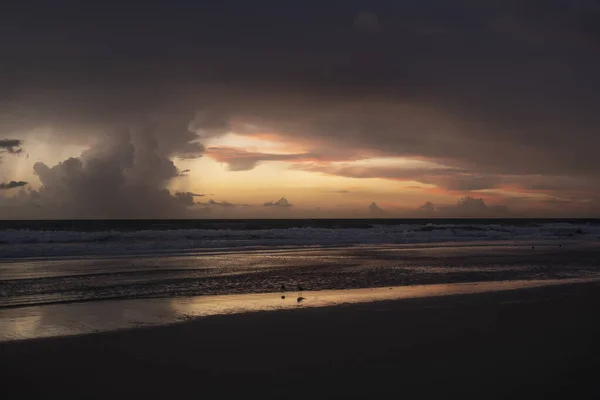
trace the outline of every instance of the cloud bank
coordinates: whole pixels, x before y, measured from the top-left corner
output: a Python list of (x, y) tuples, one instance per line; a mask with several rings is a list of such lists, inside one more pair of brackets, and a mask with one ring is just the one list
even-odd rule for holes
[[(199, 157), (206, 153), (201, 141), (232, 131), (244, 136), (268, 131), (285, 141), (310, 143), (305, 153), (277, 154), (219, 147), (207, 150), (211, 157), (228, 165), (231, 171), (251, 170), (264, 161), (300, 162), (303, 170), (345, 177), (419, 181), (459, 195), (488, 189), (550, 196), (542, 201), (558, 213), (570, 203), (590, 217), (600, 212), (600, 136), (600, 115), (596, 110), (600, 100), (600, 8), (596, 1), (458, 1), (449, 6), (447, 1), (409, 2), (362, 2), (315, 9), (311, 0), (291, 9), (264, 1), (227, 5), (182, 1), (146, 3), (142, 5), (110, 1), (95, 5), (78, 5), (59, 2), (10, 3), (0, 17), (0, 41), (4, 60), (0, 76), (0, 138), (0, 154), (21, 154), (27, 133), (44, 126), (52, 130), (52, 143), (92, 144), (81, 155), (50, 166), (42, 160), (34, 167), (42, 187), (19, 198), (35, 216), (44, 207), (48, 215), (82, 217), (149, 217), (190, 215), (194, 196), (169, 193), (165, 188), (181, 175), (172, 160)], [(444, 168), (411, 170), (374, 166), (341, 166), (331, 164), (373, 156), (424, 159)], [(12, 172), (3, 182), (22, 180)], [(26, 21), (36, 28), (25, 31), (19, 28)], [(4, 157), (1, 169), (11, 161)]]

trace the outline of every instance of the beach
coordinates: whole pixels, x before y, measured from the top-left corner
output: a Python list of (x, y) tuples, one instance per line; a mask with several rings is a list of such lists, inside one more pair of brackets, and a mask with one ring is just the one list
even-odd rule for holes
[(600, 0), (510, 1), (207, 1), (7, 1), (0, 12), (0, 399), (152, 400), (199, 399), (287, 400), (354, 399), (600, 399), (600, 156), (600, 14)]
[(13, 399), (33, 395), (45, 398), (178, 398), (182, 397), (215, 398), (377, 398), (390, 396), (408, 398), (456, 397), (467, 398), (592, 398), (600, 394), (597, 378), (600, 367), (600, 324), (597, 320), (600, 296), (598, 283), (579, 283), (505, 291), (384, 301), (323, 307), (210, 316), (170, 325), (75, 336), (0, 343), (0, 361), (3, 392)]
[(203, 398), (411, 398), (582, 398), (598, 396), (595, 378), (600, 371), (597, 312), (600, 301), (598, 273), (600, 223), (596, 221), (352, 221), (113, 221), (92, 223), (22, 222), (8, 224), (0, 233), (0, 370), (2, 394), (9, 398), (140, 399), (196, 397)]

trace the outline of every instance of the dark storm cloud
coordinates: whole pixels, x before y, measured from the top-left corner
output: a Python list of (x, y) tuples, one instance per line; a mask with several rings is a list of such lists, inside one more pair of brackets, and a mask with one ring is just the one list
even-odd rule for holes
[(4, 190), (16, 188), (26, 186), (27, 184), (27, 182), (21, 181), (11, 181), (7, 183), (0, 183), (0, 190)]
[[(0, 16), (0, 44), (3, 60), (0, 70), (0, 135), (21, 140), (27, 129), (52, 126), (56, 143), (67, 142), (88, 143), (121, 126), (131, 129), (132, 162), (117, 168), (98, 161), (69, 162), (47, 176), (48, 192), (75, 193), (92, 179), (104, 186), (100, 199), (137, 187), (151, 188), (159, 204), (170, 199), (161, 190), (178, 173), (170, 159), (197, 157), (204, 151), (198, 140), (223, 134), (240, 122), (253, 124), (256, 131), (272, 131), (285, 138), (311, 140), (317, 147), (362, 149), (389, 155), (425, 157), (473, 175), (466, 180), (444, 178), (446, 187), (464, 190), (498, 186), (494, 176), (554, 176), (599, 181), (600, 114), (595, 110), (600, 102), (600, 8), (597, 1), (413, 1), (358, 1), (329, 6), (312, 0), (293, 5), (275, 1), (129, 2), (108, 1), (91, 4), (60, 0), (55, 2), (8, 2)], [(129, 143), (104, 149), (116, 152), (106, 160), (131, 160)], [(234, 169), (251, 169), (259, 160), (233, 161)], [(178, 127), (141, 133), (147, 124)], [(100, 209), (113, 207), (108, 202), (96, 204)], [(139, 196), (124, 202), (148, 201)], [(74, 187), (60, 189), (67, 182)]]
[(457, 174), (457, 176), (453, 176), (445, 181), (438, 182), (437, 185), (443, 187), (451, 191), (472, 191), (495, 188), (499, 186), (503, 181), (502, 177), (494, 176), (464, 175)]
[[(0, 153), (19, 154), (23, 152), (23, 150), (21, 147), (23, 143), (21, 140), (15, 139), (0, 139)], [(16, 181), (12, 180), (6, 183), (0, 182), (0, 190), (7, 190), (26, 186), (28, 183), (24, 181)], [(0, 158), (0, 164), (2, 161), (1, 156)]]
[(0, 153), (6, 152), (12, 154), (18, 154), (22, 152), (23, 151), (21, 147), (23, 143), (23, 141), (22, 140), (14, 139), (0, 139)]
[(230, 171), (244, 171), (251, 170), (261, 163), (268, 161), (320, 162), (343, 161), (351, 161), (361, 159), (352, 150), (348, 151), (341, 151), (338, 149), (322, 149), (303, 153), (291, 154), (277, 154), (253, 152), (231, 147), (211, 147), (207, 149), (206, 154), (215, 160), (227, 164)]
[(431, 167), (427, 168), (421, 167), (405, 168), (407, 167), (355, 166), (311, 165), (297, 165), (298, 168), (303, 170), (353, 178), (379, 178), (402, 181), (417, 181), (428, 184), (433, 184), (451, 191), (473, 191), (500, 187), (506, 178), (500, 176), (475, 174), (465, 170), (441, 167)]
[(205, 195), (201, 194), (198, 194), (190, 192), (176, 192), (173, 196), (178, 203), (183, 206), (189, 207), (192, 206), (196, 204), (195, 199), (195, 197), (202, 197)]
[(250, 152), (245, 151), (232, 148), (220, 147), (213, 147), (208, 149), (207, 154), (217, 161), (227, 164), (229, 170), (234, 171), (244, 171), (251, 170), (264, 161), (288, 161), (299, 160), (305, 158), (305, 155), (301, 154), (274, 154)]

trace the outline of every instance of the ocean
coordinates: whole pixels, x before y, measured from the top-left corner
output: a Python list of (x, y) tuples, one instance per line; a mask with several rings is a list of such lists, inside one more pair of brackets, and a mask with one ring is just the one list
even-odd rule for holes
[(588, 242), (600, 239), (600, 220), (466, 219), (411, 220), (383, 219), (366, 220), (362, 219), (340, 219), (324, 220), (315, 219), (311, 220), (116, 220), (0, 221), (0, 259), (142, 255), (176, 253), (191, 253), (218, 249), (225, 250), (294, 248), (369, 245), (402, 245), (453, 242), (515, 241), (522, 242)]
[(390, 219), (316, 220), (184, 220), (0, 221), (0, 309), (49, 304), (101, 300), (281, 292), (282, 285), (291, 289), (299, 285), (309, 290), (329, 290), (411, 285), (517, 280), (584, 278), (595, 276), (600, 268), (600, 220), (534, 220), (530, 219), (458, 220), (394, 220)]

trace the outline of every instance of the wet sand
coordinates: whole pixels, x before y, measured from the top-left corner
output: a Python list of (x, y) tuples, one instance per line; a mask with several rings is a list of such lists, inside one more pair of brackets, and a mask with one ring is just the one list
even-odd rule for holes
[(372, 397), (416, 398), (449, 397), (476, 398), (597, 398), (600, 394), (599, 374), (600, 370), (600, 283), (582, 283), (488, 293), (409, 299), (358, 304), (206, 317), (174, 325), (68, 337), (0, 343), (0, 370), (2, 393), (14, 399), (34, 395), (43, 398), (240, 398), (361, 398)]
[(462, 294), (469, 294), (588, 282), (600, 282), (600, 277), (584, 278), (498, 281), (401, 286), (357, 289), (309, 291), (302, 291), (302, 301), (297, 301), (299, 293), (291, 289), (278, 293), (260, 293), (208, 296), (188, 296), (164, 298), (113, 300), (103, 301), (72, 302), (21, 307), (0, 308), (0, 342), (62, 336), (71, 336), (84, 334), (172, 324), (200, 317), (218, 315), (265, 311), (273, 311), (311, 307), (326, 307), (335, 305), (428, 297), (450, 296)]

